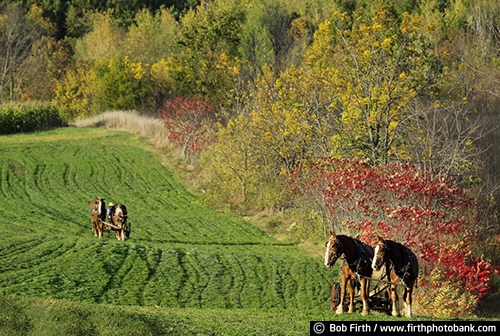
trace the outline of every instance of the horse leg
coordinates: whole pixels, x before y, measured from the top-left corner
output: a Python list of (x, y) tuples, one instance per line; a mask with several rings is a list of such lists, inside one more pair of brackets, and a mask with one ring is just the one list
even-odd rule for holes
[(392, 285), (391, 283), (390, 288), (390, 296), (392, 303), (392, 316), (400, 316), (398, 308), (398, 297), (396, 289), (396, 285)]
[(99, 220), (98, 224), (97, 225), (98, 237), (101, 238), (102, 238), (103, 232), (103, 222)]
[(342, 314), (343, 312), (344, 298), (345, 300), (346, 283), (347, 279), (345, 279), (345, 277), (342, 273), (341, 280), (341, 287), (340, 298), (340, 302), (336, 310), (336, 314)]
[(349, 302), (349, 308), (348, 312), (351, 313), (355, 312), (354, 311), (354, 303), (355, 289), (354, 287), (351, 279), (348, 279), (347, 282), (347, 286), (349, 290), (350, 299)]
[(406, 287), (405, 286), (404, 293), (404, 303), (405, 315), (410, 318), (412, 318), (412, 311), (411, 307), (412, 301), (412, 293), (413, 287), (408, 288)]
[(361, 282), (361, 299), (363, 304), (362, 315), (368, 315), (369, 313), (369, 307), (368, 302), (369, 292), (370, 282), (367, 278), (362, 278), (360, 282)]

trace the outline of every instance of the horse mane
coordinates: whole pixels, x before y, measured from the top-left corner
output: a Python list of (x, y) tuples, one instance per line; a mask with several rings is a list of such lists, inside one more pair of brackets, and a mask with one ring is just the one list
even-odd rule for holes
[(373, 260), (374, 254), (374, 250), (371, 246), (360, 240), (356, 238), (353, 238), (354, 241), (357, 246), (357, 248), (362, 254), (365, 253), (371, 261), (372, 258)]
[(357, 273), (359, 265), (362, 261), (370, 265), (372, 260), (374, 256), (374, 252), (372, 247), (358, 239), (351, 236), (345, 235), (337, 235), (337, 237), (344, 237), (349, 239), (353, 241), (355, 248), (355, 259), (354, 263), (349, 263), (347, 260), (347, 255), (344, 251), (345, 257), (344, 261), (353, 272)]

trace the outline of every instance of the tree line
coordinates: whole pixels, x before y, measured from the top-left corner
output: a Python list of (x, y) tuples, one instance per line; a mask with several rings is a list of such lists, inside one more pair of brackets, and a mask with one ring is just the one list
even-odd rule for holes
[[(483, 281), (494, 283), (500, 238), (497, 217), (498, 179), (497, 138), (499, 88), (500, 3), (483, 0), (404, 0), (400, 1), (336, 0), (296, 0), (110, 1), (1, 1), (0, 12), (0, 103), (42, 101), (55, 103), (64, 119), (69, 121), (116, 109), (131, 109), (163, 118), (171, 141), (181, 146), (183, 158), (202, 167), (207, 172), (204, 179), (205, 201), (214, 206), (227, 206), (244, 214), (265, 210), (284, 213), (285, 221), (296, 221), (299, 237), (318, 236), (330, 229), (385, 233), (412, 232), (405, 224), (412, 223), (440, 232), (442, 240), (427, 242), (412, 240), (428, 257), (428, 288), (434, 290), (444, 276), (453, 278), (442, 291), (459, 290), (456, 302), (444, 314), (470, 313), (493, 286), (476, 286), (476, 291), (463, 289), (474, 269), (484, 268)], [(367, 190), (357, 186), (353, 177), (349, 189), (344, 183), (351, 169), (360, 170), (364, 163), (375, 170), (363, 176), (369, 186), (394, 181), (375, 172), (389, 170), (388, 175), (400, 174), (397, 164), (414, 173), (404, 175), (405, 191), (395, 186), (386, 189), (371, 213), (363, 207)], [(463, 256), (459, 272), (448, 257), (462, 248), (470, 249), (472, 254)], [(442, 194), (454, 199), (447, 215), (443, 207)], [(433, 249), (443, 244), (449, 247), (442, 256)], [(430, 192), (422, 190), (421, 178), (430, 186)], [(442, 226), (460, 228), (452, 232)]]

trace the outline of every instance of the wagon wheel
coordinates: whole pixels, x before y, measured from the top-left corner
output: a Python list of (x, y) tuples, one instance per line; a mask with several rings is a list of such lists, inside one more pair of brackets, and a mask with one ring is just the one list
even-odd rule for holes
[(340, 304), (340, 285), (338, 282), (334, 282), (332, 286), (331, 295), (330, 309), (333, 311), (335, 311), (337, 306)]
[(386, 281), (380, 280), (375, 280), (376, 284), (370, 292), (369, 301), (370, 309), (382, 312), (389, 314), (391, 310), (392, 306), (392, 302), (389, 296), (389, 291), (390, 285), (388, 285)]

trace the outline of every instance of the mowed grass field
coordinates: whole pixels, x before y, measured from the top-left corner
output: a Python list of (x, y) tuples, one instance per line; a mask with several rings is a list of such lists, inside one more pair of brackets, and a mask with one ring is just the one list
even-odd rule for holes
[[(185, 190), (161, 164), (144, 139), (129, 133), (101, 128), (81, 128), (69, 127), (41, 133), (0, 136), (0, 335), (21, 329), (23, 334), (194, 334), (303, 334), (309, 331), (309, 320), (328, 319), (334, 315), (329, 311), (330, 289), (338, 270), (324, 267), (322, 259), (309, 256), (297, 246), (278, 242), (245, 221), (214, 212)], [(127, 206), (131, 228), (130, 240), (119, 242), (110, 231), (98, 240), (91, 229), (89, 203), (98, 196)]]

